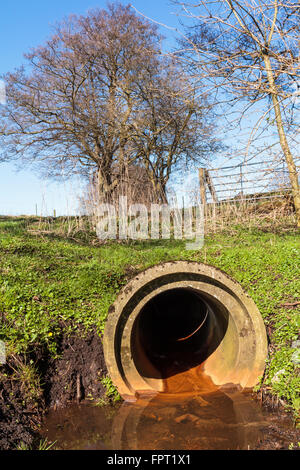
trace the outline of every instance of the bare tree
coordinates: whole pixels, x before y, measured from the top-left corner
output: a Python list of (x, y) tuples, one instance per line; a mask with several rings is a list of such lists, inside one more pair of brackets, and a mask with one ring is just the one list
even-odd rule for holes
[(96, 169), (99, 176), (99, 185), (102, 191), (107, 192), (117, 183), (112, 180), (112, 168), (115, 162), (123, 158), (126, 145), (128, 162), (135, 157), (127, 145), (132, 121), (136, 110), (133, 98), (137, 91), (135, 84), (136, 78), (146, 63), (151, 63), (159, 53), (159, 43), (161, 39), (156, 27), (136, 16), (128, 6), (108, 5), (108, 10), (95, 10), (85, 17), (73, 16), (57, 26), (55, 34), (47, 42), (45, 46), (40, 46), (25, 56), (29, 63), (29, 71), (23, 67), (13, 73), (6, 74), (7, 106), (1, 109), (2, 118), (0, 129), (2, 157), (7, 159), (22, 156), (32, 162), (43, 163), (48, 175), (60, 176), (63, 170), (65, 177), (75, 172), (88, 174)]
[[(50, 176), (67, 176), (77, 173), (88, 176), (97, 173), (98, 194), (107, 201), (120, 182), (120, 173), (136, 162), (146, 169), (155, 192), (165, 198), (165, 187), (175, 164), (189, 152), (199, 156), (196, 146), (196, 137), (200, 130), (196, 106), (185, 81), (185, 88), (179, 89), (184, 82), (177, 77), (179, 70), (160, 50), (162, 38), (155, 25), (139, 17), (127, 6), (119, 4), (110, 4), (107, 10), (95, 10), (84, 16), (73, 16), (58, 25), (53, 36), (43, 45), (26, 54), (27, 66), (5, 75), (7, 94), (7, 105), (0, 109), (1, 116), (0, 129), (1, 159), (20, 158), (24, 161), (35, 162)], [(211, 139), (205, 132), (208, 126), (203, 126), (202, 140)]]
[(239, 115), (236, 123), (240, 125), (242, 118), (249, 118), (251, 108), (259, 114), (252, 126), (248, 144), (252, 143), (259, 128), (260, 136), (264, 136), (264, 131), (275, 127), (282, 152), (288, 168), (298, 226), (300, 226), (300, 198), (299, 183), (295, 158), (298, 155), (292, 152), (293, 147), (297, 149), (299, 130), (299, 102), (295, 98), (295, 92), (300, 83), (300, 15), (299, 2), (292, 0), (218, 0), (208, 2), (201, 0), (197, 2), (174, 1), (183, 8), (185, 16), (195, 21), (187, 27), (187, 33), (182, 40), (179, 54), (187, 60), (195, 78), (201, 77), (202, 85), (204, 81), (228, 119), (230, 109)]
[(215, 136), (214, 119), (207, 100), (204, 96), (200, 102), (195, 97), (195, 90), (189, 78), (185, 73), (181, 65), (165, 57), (163, 61), (156, 65), (156, 69), (148, 68), (148, 75), (145, 81), (140, 82), (139, 86), (142, 99), (139, 106), (139, 118), (133, 125), (134, 129), (133, 136), (134, 146), (137, 151), (138, 161), (142, 163), (145, 168), (152, 183), (154, 192), (163, 203), (167, 202), (166, 187), (171, 175), (185, 166), (191, 169), (201, 162), (209, 160), (215, 152), (219, 150), (220, 145)]

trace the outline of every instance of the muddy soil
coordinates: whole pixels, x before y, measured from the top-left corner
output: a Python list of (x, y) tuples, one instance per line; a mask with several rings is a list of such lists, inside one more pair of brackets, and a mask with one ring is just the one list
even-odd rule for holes
[(290, 414), (289, 414), (281, 410), (268, 415), (268, 419), (269, 425), (263, 429), (263, 433), (264, 437), (260, 440), (254, 448), (254, 450), (300, 450), (299, 446), (300, 432), (295, 426), (294, 422)]
[[(69, 337), (62, 335), (58, 348), (59, 358), (55, 360), (41, 349), (34, 351), (25, 359), (19, 356), (10, 357), (7, 364), (0, 366), (0, 450), (11, 450), (16, 449), (22, 441), (26, 447), (35, 448), (40, 439), (39, 426), (47, 409), (65, 407), (73, 402), (78, 403), (84, 400), (101, 397), (106, 393), (99, 379), (107, 374), (101, 340), (95, 332), (91, 332), (83, 336), (82, 331)], [(24, 366), (32, 363), (40, 379), (38, 389), (33, 390), (24, 378)]]
[(24, 401), (23, 397), (22, 388), (19, 381), (14, 380), (10, 366), (5, 367), (1, 366), (0, 372), (0, 450), (10, 450), (17, 449), (22, 441), (26, 447), (30, 447), (33, 443), (39, 439), (38, 427), (40, 422), (43, 409), (43, 405), (34, 403), (30, 400)]
[[(58, 350), (60, 357), (54, 360), (42, 350), (37, 350), (25, 359), (21, 357), (11, 357), (6, 365), (0, 367), (0, 450), (16, 450), (22, 442), (24, 447), (33, 449), (37, 448), (42, 437), (39, 431), (44, 417), (47, 411), (67, 408), (72, 404), (90, 402), (91, 398), (99, 399), (104, 396), (105, 391), (99, 379), (107, 374), (101, 340), (95, 332), (91, 332), (83, 336), (81, 331), (69, 337), (62, 335)], [(264, 429), (263, 436), (254, 449), (263, 450), (297, 449), (300, 438), (300, 431), (296, 429), (291, 416), (280, 406), (273, 413)], [(40, 387), (32, 390), (25, 381), (20, 379), (23, 370), (22, 365), (28, 365), (28, 361), (33, 364), (40, 379)], [(271, 410), (270, 401), (266, 398), (262, 404), (263, 410), (268, 414)]]
[(101, 377), (105, 376), (107, 373), (101, 340), (98, 335), (93, 332), (84, 337), (76, 335), (74, 335), (69, 338), (63, 337), (59, 347), (61, 356), (59, 359), (54, 360), (49, 358), (43, 361), (42, 357), (38, 359), (39, 368), (42, 373), (44, 384), (44, 394), (46, 407), (63, 407), (73, 402), (78, 402), (90, 398), (98, 398), (104, 396), (105, 390), (100, 381)]

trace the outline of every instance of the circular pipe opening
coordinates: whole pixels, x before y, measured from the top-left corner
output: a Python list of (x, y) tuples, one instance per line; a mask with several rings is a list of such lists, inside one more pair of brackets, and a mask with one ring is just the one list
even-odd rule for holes
[(105, 358), (109, 373), (120, 394), (126, 399), (132, 399), (139, 394), (163, 392), (178, 393), (178, 384), (175, 379), (181, 376), (181, 380), (185, 384), (179, 389), (188, 392), (199, 390), (199, 384), (204, 375), (216, 388), (230, 384), (243, 388), (253, 387), (258, 381), (264, 370), (267, 353), (267, 342), (264, 324), (257, 307), (237, 282), (218, 269), (201, 263), (185, 262), (172, 262), (153, 267), (141, 273), (133, 279), (123, 288), (115, 302), (110, 308), (103, 339)]
[(212, 302), (204, 299), (197, 290), (189, 288), (177, 288), (165, 291), (152, 298), (140, 311), (132, 331), (132, 355), (139, 372), (144, 378), (153, 376), (153, 368), (148, 367), (149, 363), (158, 371), (163, 379), (173, 375), (190, 369), (203, 363), (218, 346), (225, 334), (228, 325), (227, 316)]

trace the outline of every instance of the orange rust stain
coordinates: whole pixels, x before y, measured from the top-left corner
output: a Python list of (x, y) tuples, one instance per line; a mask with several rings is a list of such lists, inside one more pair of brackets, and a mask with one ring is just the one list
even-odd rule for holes
[(184, 371), (178, 373), (168, 374), (168, 377), (164, 379), (164, 393), (177, 394), (196, 393), (209, 393), (217, 390), (218, 388), (206, 374), (202, 370), (202, 366), (196, 366)]

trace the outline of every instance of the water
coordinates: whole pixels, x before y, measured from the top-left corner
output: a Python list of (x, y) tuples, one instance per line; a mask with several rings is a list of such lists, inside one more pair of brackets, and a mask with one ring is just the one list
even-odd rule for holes
[(295, 436), (289, 431), (293, 424), (278, 413), (271, 413), (263, 410), (259, 403), (252, 398), (250, 392), (240, 391), (235, 388), (220, 389), (197, 366), (189, 369), (180, 372), (168, 371), (165, 380), (165, 392), (154, 395), (148, 394), (139, 397), (136, 402), (125, 402), (115, 406), (109, 405), (101, 406), (85, 403), (49, 412), (45, 419), (41, 432), (50, 442), (56, 441), (55, 448), (69, 450), (215, 450), (244, 450), (257, 448), (262, 441), (272, 448), (287, 447)]
[(156, 396), (140, 397), (136, 403), (125, 402), (118, 406), (94, 406), (90, 404), (73, 405), (65, 409), (49, 412), (43, 425), (42, 434), (51, 442), (56, 441), (55, 447), (61, 449), (80, 449), (142, 450), (148, 449), (153, 450), (187, 450), (252, 449), (262, 437), (264, 427), (267, 421), (259, 405), (253, 400), (249, 394), (233, 390), (225, 391), (219, 390), (200, 394), (180, 394), (176, 395), (160, 394)]

